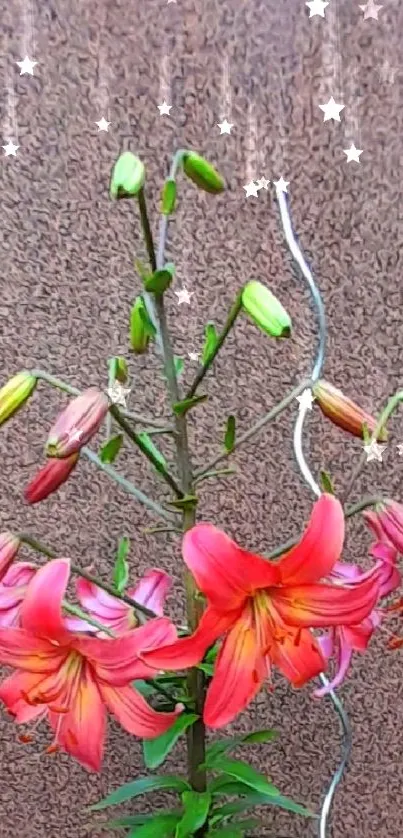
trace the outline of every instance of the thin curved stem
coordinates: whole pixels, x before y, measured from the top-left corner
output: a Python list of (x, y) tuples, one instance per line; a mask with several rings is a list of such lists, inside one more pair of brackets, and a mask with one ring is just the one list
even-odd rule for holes
[[(342, 778), (351, 755), (352, 747), (352, 731), (348, 716), (340, 699), (334, 691), (330, 690), (328, 694), (339, 717), (341, 725), (343, 737), (342, 746), (342, 758), (334, 774), (322, 804), (319, 823), (319, 838), (327, 838), (327, 823), (335, 791)], [(322, 673), (319, 677), (323, 686), (328, 686), (329, 682), (326, 676)]]

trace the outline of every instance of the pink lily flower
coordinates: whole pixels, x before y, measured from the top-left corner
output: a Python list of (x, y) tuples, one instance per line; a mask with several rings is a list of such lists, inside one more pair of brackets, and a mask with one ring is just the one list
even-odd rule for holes
[(38, 570), (29, 585), (20, 613), (20, 628), (0, 628), (0, 663), (13, 667), (16, 671), (0, 684), (0, 698), (18, 723), (25, 723), (34, 719), (47, 718), (54, 733), (54, 741), (49, 750), (63, 749), (90, 770), (99, 771), (102, 762), (108, 709), (129, 733), (145, 738), (153, 738), (165, 732), (172, 724), (182, 709), (181, 704), (172, 712), (156, 712), (131, 685), (133, 680), (151, 677), (154, 673), (139, 657), (141, 652), (173, 641), (176, 636), (175, 628), (167, 618), (156, 618), (120, 637), (105, 639), (80, 635), (67, 629), (62, 614), (62, 604), (70, 575), (70, 560), (64, 558), (54, 560)]
[(382, 542), (390, 544), (403, 556), (403, 505), (393, 500), (387, 500), (377, 504), (374, 510), (366, 510), (362, 513), (364, 518), (378, 539)]
[[(81, 605), (91, 616), (111, 630), (117, 635), (123, 634), (136, 626), (138, 622), (134, 609), (130, 605), (106, 592), (98, 586), (80, 577), (76, 584), (76, 592)], [(152, 569), (144, 575), (137, 585), (127, 590), (127, 595), (156, 614), (162, 616), (166, 596), (172, 586), (172, 581), (169, 575), (160, 569)], [(66, 617), (66, 624), (70, 630), (87, 632), (101, 636), (108, 636), (99, 631), (91, 624), (79, 618), (73, 617)]]
[(194, 635), (140, 655), (146, 662), (158, 669), (179, 670), (195, 665), (202, 660), (207, 649), (221, 637), (225, 637), (215, 664), (215, 671), (207, 692), (203, 721), (210, 727), (221, 727), (229, 722), (250, 703), (261, 687), (273, 664), (298, 688), (324, 670), (326, 664), (319, 645), (309, 628), (359, 623), (371, 613), (378, 596), (378, 579), (371, 578), (353, 586), (318, 584), (320, 579), (327, 577), (340, 556), (344, 538), (344, 516), (340, 502), (331, 494), (323, 494), (314, 506), (310, 521), (299, 543), (274, 564), (243, 549), (224, 533), (209, 524), (200, 524), (188, 531), (183, 540), (183, 556), (208, 604)]
[(28, 584), (32, 579), (38, 569), (36, 565), (28, 562), (17, 562), (10, 567), (0, 583), (0, 627), (9, 627), (19, 625), (19, 618), (21, 606), (26, 594)]

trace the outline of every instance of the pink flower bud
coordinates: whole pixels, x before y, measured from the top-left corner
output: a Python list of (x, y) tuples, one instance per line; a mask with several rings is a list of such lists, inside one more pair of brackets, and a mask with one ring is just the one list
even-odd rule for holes
[(51, 459), (45, 466), (40, 469), (30, 482), (26, 488), (24, 494), (25, 499), (29, 504), (33, 504), (45, 499), (49, 495), (58, 489), (68, 478), (70, 474), (75, 467), (79, 458), (79, 453), (73, 453), (68, 457), (61, 459)]
[[(386, 500), (376, 505), (375, 510), (372, 514), (372, 524), (375, 515), (376, 517), (379, 531), (381, 536), (380, 540), (384, 540), (392, 545), (399, 553), (403, 555), (403, 505), (393, 500)], [(368, 512), (367, 514), (363, 513), (364, 517), (370, 522)], [(381, 539), (384, 534), (385, 538)]]
[[(363, 438), (363, 425), (365, 424), (371, 434), (375, 431), (377, 420), (372, 416), (367, 413), (353, 401), (344, 395), (342, 391), (338, 389), (328, 382), (322, 379), (317, 381), (313, 387), (313, 393), (320, 408), (323, 414), (336, 425), (356, 437)], [(378, 441), (385, 441), (387, 438), (387, 430), (383, 429), (378, 435)]]
[(8, 569), (16, 556), (21, 543), (19, 538), (12, 533), (7, 531), (0, 533), (0, 580), (4, 577)]
[(110, 404), (107, 395), (95, 388), (89, 388), (80, 395), (73, 399), (59, 416), (51, 430), (46, 445), (46, 454), (51, 457), (60, 458), (65, 458), (72, 454), (77, 452), (95, 435), (102, 423), (108, 411)]

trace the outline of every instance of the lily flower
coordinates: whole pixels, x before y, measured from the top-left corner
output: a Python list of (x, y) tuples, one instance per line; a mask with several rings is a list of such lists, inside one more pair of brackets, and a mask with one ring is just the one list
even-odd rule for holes
[(70, 559), (62, 558), (53, 560), (38, 570), (29, 585), (20, 613), (20, 628), (0, 628), (0, 662), (17, 670), (0, 684), (0, 698), (18, 723), (25, 723), (34, 719), (47, 718), (54, 733), (54, 742), (47, 751), (61, 749), (69, 753), (90, 770), (99, 771), (102, 762), (108, 709), (129, 733), (149, 739), (159, 736), (170, 727), (183, 708), (179, 704), (173, 712), (158, 712), (149, 706), (145, 700), (131, 685), (132, 680), (147, 678), (155, 673), (139, 659), (140, 652), (174, 640), (176, 633), (175, 628), (167, 618), (152, 619), (145, 625), (119, 637), (106, 639), (85, 636), (67, 630), (62, 613), (62, 604), (70, 574)]
[[(81, 606), (94, 618), (117, 635), (123, 634), (133, 628), (138, 624), (135, 611), (130, 605), (105, 591), (95, 584), (79, 577), (76, 584), (76, 592)], [(169, 575), (160, 569), (152, 569), (144, 575), (135, 587), (129, 588), (126, 592), (129, 597), (148, 608), (156, 614), (162, 616), (166, 596), (172, 585), (172, 581)], [(106, 635), (89, 623), (80, 618), (68, 617), (66, 623), (70, 630), (96, 633), (100, 636)]]
[(158, 669), (179, 670), (195, 665), (202, 660), (207, 649), (224, 635), (224, 640), (216, 661), (214, 674), (207, 692), (203, 721), (210, 727), (220, 727), (231, 721), (255, 696), (275, 664), (294, 686), (299, 687), (324, 670), (325, 661), (319, 645), (309, 628), (359, 623), (371, 613), (378, 596), (378, 580), (373, 577), (354, 586), (318, 584), (320, 579), (327, 577), (340, 556), (344, 538), (344, 517), (340, 502), (331, 494), (323, 494), (314, 506), (309, 523), (299, 543), (274, 564), (241, 548), (224, 533), (209, 524), (200, 524), (188, 531), (183, 539), (183, 557), (199, 588), (207, 598), (207, 607), (194, 634), (169, 645), (141, 654), (142, 659)]
[(374, 510), (366, 510), (362, 513), (366, 521), (378, 539), (382, 542), (392, 544), (395, 549), (401, 554), (403, 554), (403, 505), (393, 500), (387, 499), (376, 505)]
[(26, 593), (28, 584), (32, 579), (39, 568), (34, 564), (27, 562), (17, 562), (10, 567), (0, 583), (0, 627), (7, 627), (19, 625), (19, 621), (20, 609)]

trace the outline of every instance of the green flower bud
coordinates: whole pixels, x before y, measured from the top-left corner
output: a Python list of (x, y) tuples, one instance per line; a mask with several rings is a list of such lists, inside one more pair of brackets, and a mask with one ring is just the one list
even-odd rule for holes
[(115, 199), (130, 198), (138, 194), (145, 182), (145, 167), (141, 160), (129, 150), (121, 154), (113, 167), (110, 186), (110, 198)]
[(36, 377), (29, 372), (23, 371), (12, 377), (0, 390), (0, 425), (2, 424), (15, 414), (18, 409), (23, 405), (30, 396), (36, 387), (37, 381)]
[(117, 381), (123, 384), (127, 383), (128, 375), (128, 367), (126, 359), (122, 357), (115, 357), (115, 374)]
[(138, 296), (135, 301), (132, 307), (130, 317), (130, 341), (131, 347), (136, 354), (143, 354), (147, 349), (150, 337), (146, 327), (145, 320), (147, 314), (142, 297)]
[(291, 332), (292, 323), (289, 315), (280, 302), (271, 292), (271, 291), (258, 281), (252, 280), (247, 283), (244, 288), (242, 294), (242, 305), (244, 309), (249, 316), (258, 327), (267, 334), (273, 337), (289, 337)]
[(184, 151), (182, 159), (183, 163), (183, 169), (186, 175), (198, 186), (207, 192), (217, 194), (223, 191), (225, 187), (225, 183), (222, 177), (210, 163), (206, 159), (192, 151)]

